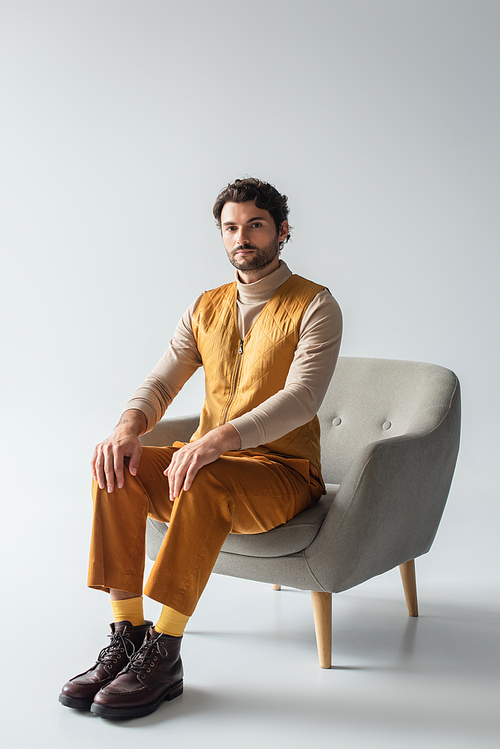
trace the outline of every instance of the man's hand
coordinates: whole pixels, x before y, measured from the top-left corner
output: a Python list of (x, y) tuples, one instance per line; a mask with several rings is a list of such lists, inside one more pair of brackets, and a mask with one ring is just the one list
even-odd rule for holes
[(178, 497), (182, 489), (189, 490), (198, 471), (204, 466), (213, 462), (219, 458), (222, 453), (233, 450), (240, 450), (241, 442), (238, 431), (230, 424), (226, 424), (211, 431), (203, 437), (182, 447), (173, 455), (170, 465), (163, 473), (169, 478), (170, 498), (171, 502)]
[(122, 488), (124, 481), (124, 457), (130, 457), (129, 470), (132, 475), (136, 475), (142, 453), (142, 449), (138, 436), (145, 432), (147, 426), (146, 417), (141, 411), (133, 409), (125, 412), (109, 438), (98, 444), (94, 450), (91, 463), (92, 474), (101, 489), (107, 488), (108, 493), (112, 493), (116, 484), (118, 488)]

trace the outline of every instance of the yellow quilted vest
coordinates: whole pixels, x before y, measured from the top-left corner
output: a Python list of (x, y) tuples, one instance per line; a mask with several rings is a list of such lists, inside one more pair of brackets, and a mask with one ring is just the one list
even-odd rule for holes
[[(191, 441), (201, 438), (212, 429), (248, 412), (284, 387), (297, 344), (302, 317), (315, 296), (323, 287), (297, 275), (293, 275), (283, 283), (264, 307), (244, 339), (240, 339), (237, 318), (237, 287), (236, 282), (205, 292), (191, 320), (195, 339), (203, 361), (206, 395), (199, 426)], [(311, 421), (276, 440), (252, 450), (263, 453), (270, 452), (308, 460), (320, 475), (320, 428), (316, 415)]]

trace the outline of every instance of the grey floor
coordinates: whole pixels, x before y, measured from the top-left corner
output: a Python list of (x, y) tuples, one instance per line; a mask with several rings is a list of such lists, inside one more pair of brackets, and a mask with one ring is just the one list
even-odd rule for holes
[[(290, 589), (274, 592), (269, 585), (213, 576), (186, 633), (183, 649), (186, 675), (184, 695), (161, 706), (155, 714), (134, 721), (110, 722), (60, 706), (57, 701), (60, 685), (69, 677), (89, 666), (100, 647), (105, 644), (109, 614), (107, 595), (84, 589), (60, 595), (50, 617), (43, 589), (34, 596), (42, 610), (22, 613), (23, 620), (6, 629), (2, 645), (2, 744), (7, 747), (135, 747), (139, 746), (228, 747), (310, 747), (325, 741), (343, 747), (448, 747), (455, 749), (500, 746), (498, 603), (488, 590), (419, 586), (421, 617), (408, 619), (397, 570), (356, 588), (334, 597), (334, 667), (327, 671), (318, 667), (309, 593)], [(159, 605), (146, 600), (146, 614), (155, 619)]]

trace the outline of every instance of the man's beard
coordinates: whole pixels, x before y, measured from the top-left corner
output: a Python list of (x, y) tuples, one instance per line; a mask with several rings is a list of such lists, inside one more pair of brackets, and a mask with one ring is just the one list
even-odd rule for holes
[[(240, 246), (237, 250), (234, 250), (229, 256), (230, 263), (238, 270), (245, 271), (256, 270), (264, 268), (272, 263), (279, 254), (279, 244), (278, 235), (269, 244), (262, 248), (258, 248), (253, 245)], [(236, 259), (236, 254), (239, 249), (244, 250), (255, 250), (254, 254), (248, 258), (244, 258)]]

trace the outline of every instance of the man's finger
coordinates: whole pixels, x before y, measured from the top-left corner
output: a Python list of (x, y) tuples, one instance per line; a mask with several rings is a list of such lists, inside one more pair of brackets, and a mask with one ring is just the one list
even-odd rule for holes
[(116, 477), (117, 488), (122, 488), (124, 483), (123, 468), (123, 456), (120, 452), (114, 455), (113, 463), (114, 473)]
[(142, 447), (138, 444), (134, 449), (131, 456), (129, 464), (129, 471), (131, 475), (136, 476), (139, 466), (142, 453)]
[(111, 454), (111, 449), (109, 445), (106, 446), (104, 461), (104, 471), (106, 478), (106, 484), (108, 493), (112, 493), (114, 489), (114, 471), (113, 458)]
[(105, 485), (105, 478), (103, 468), (103, 458), (102, 451), (99, 451), (95, 462), (96, 480), (98, 483), (100, 489), (104, 489)]
[(189, 460), (184, 465), (182, 470), (176, 478), (176, 498), (182, 490), (188, 491), (193, 483), (195, 477), (199, 470), (204, 464), (197, 456), (189, 454)]
[(97, 481), (97, 474), (95, 465), (97, 457), (97, 448), (94, 448), (94, 449), (91, 460), (91, 470), (92, 476), (95, 481)]
[(169, 473), (168, 473), (170, 492), (170, 498), (172, 501), (179, 496), (186, 469), (180, 461), (181, 456), (179, 451), (174, 457), (169, 467)]
[(195, 464), (191, 464), (188, 470), (184, 479), (183, 489), (188, 492), (198, 471), (199, 467)]
[(175, 499), (179, 496), (180, 490), (180, 486), (182, 478), (183, 473), (180, 466), (174, 466), (173, 474), (169, 473), (170, 491), (170, 496), (171, 500)]

